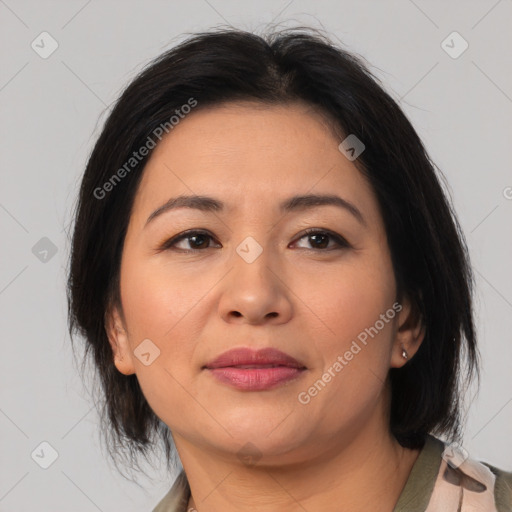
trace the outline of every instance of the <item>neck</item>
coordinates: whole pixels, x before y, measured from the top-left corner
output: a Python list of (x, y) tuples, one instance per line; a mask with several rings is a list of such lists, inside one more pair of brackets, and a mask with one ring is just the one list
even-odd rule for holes
[(261, 512), (320, 510), (349, 510), (353, 512), (376, 510), (383, 512), (392, 512), (420, 451), (403, 448), (385, 429), (366, 428), (362, 430), (346, 444), (336, 443), (319, 456), (288, 465), (245, 465), (235, 456), (225, 459), (189, 444), (179, 436), (174, 437), (190, 487), (192, 495), (186, 511), (228, 512), (246, 510)]

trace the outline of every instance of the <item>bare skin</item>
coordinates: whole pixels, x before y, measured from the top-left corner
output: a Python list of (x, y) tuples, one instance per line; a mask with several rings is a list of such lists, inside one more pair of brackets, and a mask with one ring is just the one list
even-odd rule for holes
[[(299, 103), (276, 107), (244, 102), (194, 111), (158, 144), (148, 162), (136, 196), (124, 244), (121, 271), (121, 310), (114, 306), (108, 312), (106, 326), (118, 370), (125, 375), (136, 374), (144, 394), (153, 410), (170, 428), (193, 494), (188, 505), (199, 512), (262, 511), (392, 511), (419, 452), (403, 448), (389, 432), (389, 402), (388, 371), (403, 366), (402, 348), (413, 358), (424, 337), (423, 329), (413, 321), (411, 306), (405, 296), (391, 319), (389, 312), (397, 302), (397, 289), (383, 222), (374, 192), (357, 167), (338, 150), (340, 140), (313, 107)], [(297, 377), (274, 388), (261, 391), (240, 390), (214, 378), (203, 366), (223, 352), (237, 347), (276, 348), (301, 361), (307, 369)], [(278, 204), (295, 195), (336, 195), (355, 205), (363, 217), (362, 221), (345, 208), (327, 204), (282, 213)], [(211, 211), (183, 208), (165, 211), (148, 222), (148, 217), (172, 197), (183, 195), (210, 196), (226, 204), (223, 210)], [(236, 250), (247, 237), (254, 239), (263, 252), (249, 264)], [(355, 355), (344, 357), (363, 331), (379, 324), (379, 329)], [(159, 355), (147, 366), (134, 353), (143, 340), (151, 340), (148, 351)], [(192, 228), (203, 233), (194, 234), (162, 250), (164, 242)], [(307, 392), (321, 378), (325, 384), (316, 392)], [(338, 372), (332, 367), (341, 355), (345, 362)], [(304, 235), (312, 227), (324, 235)], [(332, 233), (349, 243), (339, 245)]]

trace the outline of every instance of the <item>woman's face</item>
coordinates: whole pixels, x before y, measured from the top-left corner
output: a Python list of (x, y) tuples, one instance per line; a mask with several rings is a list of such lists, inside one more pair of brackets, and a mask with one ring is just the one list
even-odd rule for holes
[[(315, 457), (366, 428), (382, 427), (386, 379), (390, 366), (402, 366), (399, 343), (403, 343), (405, 334), (398, 331), (409, 306), (396, 303), (396, 285), (384, 227), (374, 192), (355, 166), (338, 147), (341, 141), (333, 135), (321, 116), (308, 105), (266, 106), (246, 102), (199, 110), (186, 117), (158, 144), (148, 162), (136, 196), (124, 245), (121, 268), (121, 297), (125, 325), (115, 313), (118, 330), (109, 331), (118, 369), (124, 374), (136, 373), (144, 394), (155, 413), (170, 427), (179, 450), (181, 443), (234, 456), (247, 450), (271, 463)], [(224, 361), (224, 369), (212, 369), (210, 363), (227, 350), (238, 348), (259, 349), (270, 347), (283, 352), (298, 361), (300, 369), (286, 366), (269, 370), (263, 359), (248, 369), (241, 359)], [(173, 198), (207, 196), (210, 200), (153, 213)], [(347, 207), (299, 198), (303, 196), (337, 196), (353, 206)], [(187, 230), (199, 231), (172, 243), (166, 242)]]

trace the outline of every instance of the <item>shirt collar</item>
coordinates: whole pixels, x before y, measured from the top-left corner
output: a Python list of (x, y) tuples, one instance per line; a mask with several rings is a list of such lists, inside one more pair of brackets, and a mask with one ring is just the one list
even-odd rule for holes
[[(393, 512), (410, 512), (414, 510), (423, 511), (428, 505), (440, 467), (444, 443), (431, 435), (427, 435), (425, 443), (413, 466), (410, 474)], [(190, 496), (190, 488), (185, 474), (182, 469), (169, 491), (153, 510), (153, 512), (186, 512)]]

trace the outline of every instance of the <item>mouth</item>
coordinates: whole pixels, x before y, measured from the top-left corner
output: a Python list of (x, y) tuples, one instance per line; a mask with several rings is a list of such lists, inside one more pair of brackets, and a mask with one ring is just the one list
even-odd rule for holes
[(249, 391), (258, 391), (272, 389), (297, 378), (307, 369), (305, 365), (291, 356), (274, 348), (267, 348), (256, 351), (246, 348), (238, 348), (224, 353), (203, 367), (207, 371), (221, 382), (237, 389)]

